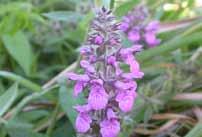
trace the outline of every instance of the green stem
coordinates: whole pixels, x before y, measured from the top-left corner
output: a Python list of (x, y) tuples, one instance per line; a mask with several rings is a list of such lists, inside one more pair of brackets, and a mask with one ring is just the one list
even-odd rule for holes
[(15, 108), (11, 113), (12, 114), (12, 118), (14, 118), (23, 108), (23, 107), (31, 101), (36, 99), (44, 95), (53, 89), (57, 88), (59, 86), (57, 85), (53, 86), (51, 88), (43, 90), (45, 91), (34, 93), (24, 98)]
[(17, 75), (10, 72), (4, 71), (0, 71), (0, 77), (3, 77), (8, 79), (11, 80), (18, 82), (20, 84), (21, 84), (26, 87), (36, 92), (41, 91), (41, 87), (38, 85), (22, 77)]
[(50, 125), (48, 129), (47, 130), (46, 134), (49, 136), (51, 136), (53, 130), (57, 121), (57, 115), (59, 111), (59, 104), (58, 102), (57, 106), (56, 106), (54, 111), (53, 112), (52, 117), (51, 115)]

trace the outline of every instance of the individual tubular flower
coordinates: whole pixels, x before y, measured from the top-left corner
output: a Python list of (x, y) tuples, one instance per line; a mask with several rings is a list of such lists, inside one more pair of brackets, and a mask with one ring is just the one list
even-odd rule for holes
[[(102, 10), (97, 13), (94, 19), (91, 24), (90, 31), (88, 35), (87, 40), (84, 44), (80, 51), (82, 58), (80, 62), (80, 67), (84, 70), (83, 73), (85, 74), (77, 74), (72, 72), (67, 74), (68, 79), (75, 81), (74, 93), (75, 97), (84, 92), (86, 99), (86, 105), (79, 105), (75, 107), (78, 114), (76, 121), (75, 127), (77, 131), (85, 136), (89, 135), (90, 136), (117, 137), (120, 131), (121, 127), (121, 118), (120, 118), (123, 113), (127, 113), (132, 110), (136, 95), (137, 84), (135, 80), (138, 78), (142, 78), (144, 74), (140, 69), (139, 62), (134, 58), (135, 53), (141, 51), (142, 45), (136, 44), (129, 48), (124, 48), (121, 43), (120, 28), (120, 24), (116, 22), (115, 18), (112, 13), (104, 8)], [(129, 71), (124, 71), (122, 68), (123, 65), (129, 67)]]
[(146, 8), (143, 6), (137, 6), (125, 16), (123, 17), (122, 22), (120, 26), (120, 28), (127, 36), (130, 41), (134, 44), (144, 43), (146, 45), (150, 48), (157, 46), (160, 42), (160, 40), (156, 37), (157, 31), (159, 28), (159, 22), (157, 21), (152, 21), (149, 23), (146, 22), (148, 16), (148, 12)]

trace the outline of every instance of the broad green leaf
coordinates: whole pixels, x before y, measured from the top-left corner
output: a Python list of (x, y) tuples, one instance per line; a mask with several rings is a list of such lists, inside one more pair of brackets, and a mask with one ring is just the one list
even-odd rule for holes
[(59, 92), (59, 96), (60, 104), (62, 107), (62, 108), (65, 112), (70, 121), (71, 121), (72, 125), (74, 125), (77, 114), (78, 113), (74, 110), (73, 106), (80, 104), (83, 104), (84, 100), (85, 99), (81, 97), (83, 96), (75, 97), (73, 95), (73, 89), (71, 88), (67, 88), (66, 86), (62, 85), (60, 88)]
[(52, 20), (61, 21), (72, 22), (76, 22), (81, 19), (82, 19), (82, 15), (78, 13), (70, 11), (56, 11), (54, 12), (44, 13), (43, 15), (48, 18)]
[(126, 15), (129, 11), (133, 9), (136, 4), (139, 3), (140, 0), (131, 0), (127, 2), (125, 2), (117, 8), (116, 7), (115, 14), (115, 15), (120, 17)]
[(202, 123), (198, 123), (185, 137), (202, 137)]
[(3, 42), (6, 48), (10, 54), (18, 63), (23, 69), (27, 75), (30, 75), (31, 71), (31, 67), (33, 59), (33, 55), (30, 43), (29, 43), (28, 39), (23, 32), (20, 31), (12, 35), (10, 34), (6, 34), (2, 36)]
[(5, 93), (0, 96), (0, 117), (8, 110), (15, 100), (17, 98), (18, 86), (19, 85), (15, 84), (13, 86), (8, 89)]

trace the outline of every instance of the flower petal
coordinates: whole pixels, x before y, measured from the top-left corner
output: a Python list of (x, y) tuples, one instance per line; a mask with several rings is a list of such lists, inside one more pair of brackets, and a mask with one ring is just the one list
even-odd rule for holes
[(127, 92), (122, 91), (121, 93), (120, 91), (116, 98), (116, 100), (119, 104), (119, 108), (124, 112), (128, 112), (132, 110), (135, 98), (136, 98), (136, 92), (131, 91), (127, 91)]
[(90, 105), (86, 104), (87, 105), (80, 105), (74, 106), (74, 110), (75, 109), (79, 112), (81, 113), (90, 111), (91, 108)]
[(80, 81), (77, 81), (74, 87), (74, 96), (78, 96), (78, 94), (82, 92), (84, 87), (84, 83)]
[(86, 82), (90, 80), (89, 76), (85, 74), (82, 75), (71, 72), (67, 73), (67, 76), (69, 79), (77, 81), (77, 80), (80, 81), (86, 81)]
[(120, 131), (120, 123), (116, 120), (105, 120), (100, 123), (100, 129), (101, 127), (100, 132), (102, 136), (103, 137), (117, 137)]
[(89, 115), (85, 113), (82, 113), (78, 115), (76, 119), (76, 125), (75, 123), (76, 128), (79, 133), (85, 133), (90, 129), (90, 125), (92, 121)]
[(91, 89), (88, 99), (88, 101), (89, 105), (93, 108), (92, 109), (96, 110), (100, 110), (105, 108), (108, 102), (108, 94), (107, 94), (102, 86), (92, 86)]
[(140, 40), (140, 35), (139, 30), (135, 29), (131, 31), (128, 33), (128, 39), (134, 42), (136, 42)]
[(80, 63), (81, 67), (85, 69), (87, 71), (91, 73), (94, 73), (95, 71), (95, 70), (94, 66), (87, 61), (86, 60), (82, 60)]
[(108, 109), (107, 112), (107, 119), (116, 119), (117, 117), (115, 113), (112, 109)]

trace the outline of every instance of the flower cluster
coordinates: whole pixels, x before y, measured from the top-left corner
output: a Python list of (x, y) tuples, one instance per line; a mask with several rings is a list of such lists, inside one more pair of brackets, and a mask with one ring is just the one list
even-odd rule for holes
[[(75, 97), (82, 92), (85, 92), (87, 103), (83, 105), (79, 105), (74, 107), (78, 113), (75, 126), (77, 130), (80, 134), (93, 136), (112, 137), (117, 137), (121, 129), (120, 124), (121, 119), (120, 115), (127, 112), (131, 111), (136, 95), (137, 84), (135, 79), (142, 78), (144, 74), (140, 69), (139, 63), (137, 61), (134, 56), (135, 53), (141, 50), (142, 46), (140, 45), (134, 45), (129, 48), (124, 48), (121, 44), (119, 24), (116, 22), (115, 18), (112, 13), (104, 8), (101, 9), (96, 15), (94, 19), (91, 24), (90, 31), (86, 42), (80, 51), (82, 58), (80, 62), (80, 67), (84, 70), (84, 74), (78, 74), (71, 72), (67, 74), (68, 79), (75, 81), (74, 92)], [(129, 70), (130, 71), (126, 72), (121, 68), (125, 64), (128, 66)]]
[(146, 22), (147, 16), (148, 18), (148, 13), (147, 9), (143, 6), (137, 6), (125, 16), (123, 18), (120, 28), (127, 36), (129, 40), (133, 42), (135, 44), (146, 44), (150, 48), (154, 47), (160, 43), (160, 40), (156, 38), (156, 34), (159, 27), (159, 22), (157, 21), (152, 21), (149, 23)]

